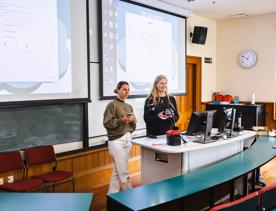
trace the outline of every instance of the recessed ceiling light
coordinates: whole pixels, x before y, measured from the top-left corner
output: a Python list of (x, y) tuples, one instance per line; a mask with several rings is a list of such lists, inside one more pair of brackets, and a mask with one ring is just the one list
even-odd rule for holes
[(247, 17), (250, 15), (243, 13), (238, 13), (240, 14), (236, 14), (230, 15), (230, 17), (235, 18), (240, 18)]

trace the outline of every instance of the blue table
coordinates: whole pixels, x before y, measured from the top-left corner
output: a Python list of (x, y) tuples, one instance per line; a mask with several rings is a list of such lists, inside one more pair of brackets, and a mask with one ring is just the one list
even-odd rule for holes
[(8, 193), (2, 192), (0, 195), (0, 210), (3, 211), (50, 211), (88, 211), (90, 207), (93, 197), (93, 193), (12, 193)]
[(178, 200), (198, 192), (209, 189), (218, 185), (232, 180), (248, 173), (260, 167), (271, 160), (276, 156), (276, 149), (271, 147), (276, 144), (276, 138), (272, 137), (260, 137), (254, 145), (247, 150), (230, 158), (220, 162), (198, 170), (187, 174), (140, 187), (117, 193), (111, 194), (108, 196), (107, 203), (108, 210), (114, 210), (114, 207), (130, 210), (139, 210), (152, 208), (163, 204)]

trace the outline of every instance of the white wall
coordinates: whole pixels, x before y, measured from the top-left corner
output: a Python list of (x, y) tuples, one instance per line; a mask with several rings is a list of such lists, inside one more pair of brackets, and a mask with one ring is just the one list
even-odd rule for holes
[[(206, 102), (211, 100), (212, 95), (212, 91), (216, 91), (216, 65), (217, 61), (216, 50), (217, 29), (217, 25), (215, 21), (209, 19), (194, 15), (188, 19), (187, 26), (187, 32), (188, 30), (187, 39), (187, 54), (191, 56), (195, 56), (202, 57), (202, 102)], [(192, 43), (189, 37), (190, 32), (194, 32), (193, 31), (194, 26), (201, 26), (208, 27), (207, 39), (205, 45), (196, 44)], [(204, 57), (208, 57), (213, 59), (213, 64), (204, 63)]]
[[(271, 14), (269, 15), (261, 15), (239, 19), (235, 19), (218, 22), (217, 27), (217, 91), (221, 91), (235, 96), (239, 96), (241, 100), (247, 101), (250, 100), (250, 95), (252, 91), (256, 93), (256, 101), (266, 101), (271, 102), (275, 100), (275, 90), (276, 82), (275, 84), (276, 58), (276, 14)], [(239, 66), (238, 57), (241, 50), (251, 48), (257, 52), (258, 60), (256, 65), (250, 69), (244, 69)]]

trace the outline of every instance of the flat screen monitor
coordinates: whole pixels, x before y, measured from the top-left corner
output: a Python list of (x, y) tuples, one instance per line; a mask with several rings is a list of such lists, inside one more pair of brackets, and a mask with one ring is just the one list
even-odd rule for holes
[(218, 128), (218, 132), (223, 133), (225, 133), (228, 134), (226, 135), (231, 137), (232, 136), (233, 126), (234, 128), (236, 110), (237, 109), (231, 108), (226, 109), (224, 106), (222, 109), (217, 110), (217, 111), (214, 118), (213, 124), (213, 128)]
[(199, 135), (201, 136), (196, 138), (198, 139), (193, 140), (194, 142), (203, 143), (203, 144), (213, 142), (213, 141), (211, 138), (211, 133), (213, 121), (213, 116), (216, 111), (209, 111), (205, 112), (193, 112), (190, 120), (188, 129), (186, 134), (194, 136), (195, 135)]
[(187, 132), (186, 134), (191, 136), (194, 135), (203, 134), (205, 132), (206, 128), (207, 113), (205, 112), (193, 112), (191, 116)]

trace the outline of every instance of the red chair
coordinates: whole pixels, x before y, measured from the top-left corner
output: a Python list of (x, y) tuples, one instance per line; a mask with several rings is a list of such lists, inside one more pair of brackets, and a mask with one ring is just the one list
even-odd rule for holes
[(57, 163), (55, 154), (54, 149), (52, 145), (49, 145), (45, 146), (38, 146), (29, 148), (25, 150), (25, 156), (28, 168), (32, 166), (42, 165), (47, 163), (52, 165), (51, 171), (38, 175), (33, 176), (34, 178), (38, 178), (43, 180), (46, 184), (46, 187), (51, 185), (52, 183), (53, 188), (53, 192), (55, 192), (55, 187), (56, 183), (66, 182), (69, 179), (73, 180), (72, 181), (73, 188), (73, 192), (75, 192), (74, 177), (72, 172), (65, 171), (61, 171), (56, 169)]
[(258, 192), (255, 192), (235, 201), (231, 202), (216, 206), (210, 209), (210, 211), (255, 211), (259, 210), (258, 203)]
[(16, 181), (12, 183), (8, 183), (6, 184), (0, 185), (0, 189), (3, 191), (16, 192), (25, 192), (33, 190), (39, 188), (43, 188), (43, 185), (44, 181), (40, 179), (30, 178), (24, 178), (25, 174), (25, 168), (21, 155), (19, 151), (10, 151), (12, 152), (8, 152), (0, 153), (0, 173), (3, 173), (13, 171), (18, 171), (19, 173), (19, 179)]
[(269, 186), (262, 188), (259, 192), (259, 205), (261, 208), (261, 210), (270, 210), (274, 208), (276, 208), (276, 183)]

